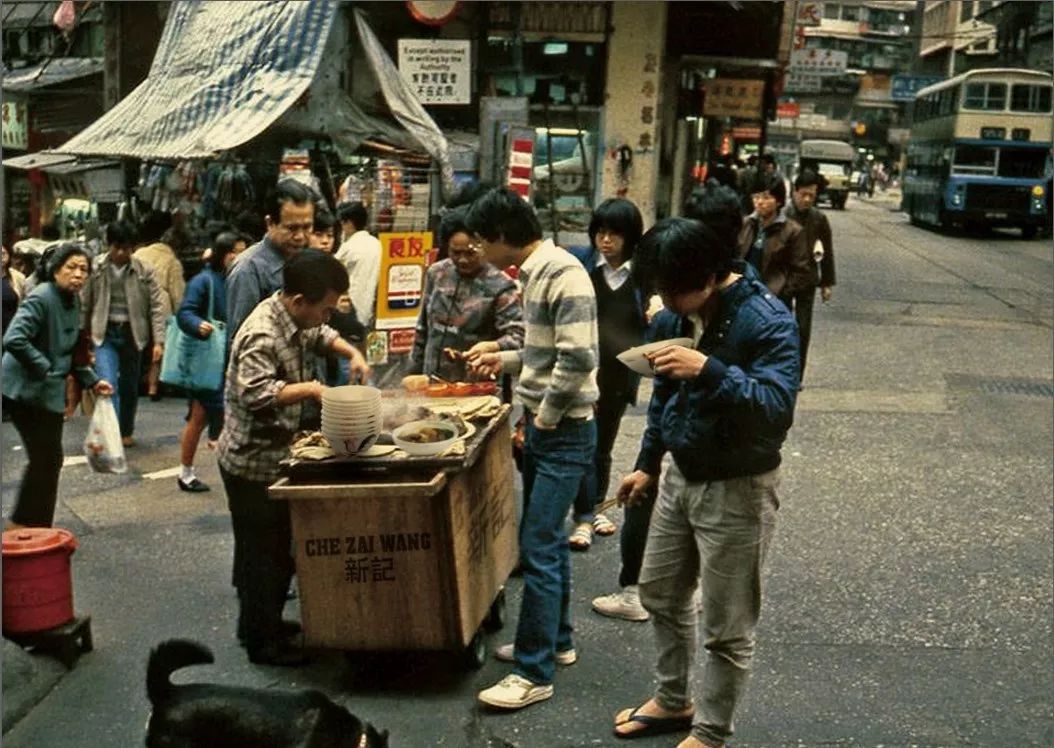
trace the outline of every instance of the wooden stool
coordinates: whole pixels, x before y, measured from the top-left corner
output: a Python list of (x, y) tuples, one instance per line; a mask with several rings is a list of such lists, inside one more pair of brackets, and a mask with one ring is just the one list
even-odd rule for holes
[(70, 670), (82, 653), (93, 651), (90, 615), (74, 616), (71, 621), (51, 629), (35, 632), (12, 634), (5, 634), (5, 637), (25, 648), (30, 648), (51, 653)]

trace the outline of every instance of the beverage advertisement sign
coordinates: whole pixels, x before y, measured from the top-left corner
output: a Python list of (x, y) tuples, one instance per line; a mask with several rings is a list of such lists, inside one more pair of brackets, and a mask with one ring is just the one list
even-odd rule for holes
[(420, 311), (427, 264), (432, 247), (433, 237), (432, 232), (401, 232), (397, 233), (380, 233), (379, 238), (382, 249), (379, 285), (376, 310), (376, 327), (380, 330), (386, 330), (413, 327)]

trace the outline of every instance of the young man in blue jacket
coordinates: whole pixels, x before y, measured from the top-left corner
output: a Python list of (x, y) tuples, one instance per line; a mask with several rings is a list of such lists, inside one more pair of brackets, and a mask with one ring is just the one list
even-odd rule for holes
[[(616, 714), (615, 735), (632, 738), (663, 732), (691, 731), (678, 748), (719, 748), (731, 737), (734, 711), (744, 691), (754, 650), (754, 634), (761, 603), (761, 570), (775, 524), (781, 446), (793, 417), (799, 374), (798, 334), (793, 316), (745, 263), (734, 259), (734, 247), (719, 226), (682, 218), (660, 220), (640, 241), (634, 267), (644, 286), (661, 294), (665, 309), (654, 318), (654, 338), (691, 337), (692, 347), (670, 346), (649, 357), (656, 377), (636, 468), (621, 484), (618, 496), (628, 503), (636, 503), (658, 487), (639, 583), (641, 601), (652, 617), (658, 649), (656, 695), (643, 704)], [(695, 703), (688, 686), (698, 638), (706, 651)], [(673, 458), (659, 482), (660, 466), (667, 451)], [(697, 608), (697, 589), (701, 590), (701, 615)]]

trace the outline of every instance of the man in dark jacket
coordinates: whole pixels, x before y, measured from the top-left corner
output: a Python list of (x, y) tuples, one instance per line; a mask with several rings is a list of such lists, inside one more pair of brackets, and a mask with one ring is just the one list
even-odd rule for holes
[[(642, 237), (634, 267), (644, 286), (659, 291), (666, 309), (655, 318), (654, 338), (691, 337), (693, 346), (669, 346), (649, 356), (655, 376), (645, 432), (634, 472), (623, 480), (618, 495), (631, 504), (655, 490), (665, 452), (673, 457), (663, 476), (651, 521), (640, 579), (640, 596), (654, 623), (658, 648), (656, 674), (659, 685), (654, 697), (635, 709), (625, 709), (615, 717), (615, 732), (634, 737), (662, 731), (692, 731), (680, 748), (719, 748), (731, 737), (734, 712), (748, 679), (761, 600), (761, 571), (775, 523), (781, 446), (792, 421), (798, 383), (798, 339), (794, 318), (747, 264), (733, 259), (734, 248), (703, 223), (686, 219), (665, 219)], [(699, 625), (706, 658), (699, 684), (698, 710), (688, 690)], [(700, 589), (703, 603), (700, 615), (696, 599)]]
[[(811, 324), (817, 283), (824, 303), (830, 301), (835, 280), (835, 272), (831, 228), (825, 215), (814, 207), (820, 186), (820, 178), (810, 170), (805, 170), (795, 179), (791, 205), (786, 211), (787, 216), (801, 225), (805, 235), (805, 244), (808, 251), (812, 252), (814, 261), (818, 258), (819, 276), (814, 265), (810, 283), (797, 290), (793, 297), (794, 310), (799, 329), (801, 356), (800, 375), (803, 379), (811, 332)], [(822, 250), (815, 248), (818, 241)]]

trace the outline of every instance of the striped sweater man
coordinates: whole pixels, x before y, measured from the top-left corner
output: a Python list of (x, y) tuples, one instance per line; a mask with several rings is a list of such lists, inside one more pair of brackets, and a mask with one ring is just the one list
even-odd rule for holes
[(526, 326), (524, 349), (501, 352), (502, 371), (520, 376), (516, 391), (526, 407), (547, 424), (555, 425), (564, 417), (591, 418), (593, 404), (599, 396), (596, 379), (598, 359), (598, 339), (594, 290), (588, 275), (575, 257), (547, 239), (525, 260), (520, 270)]

